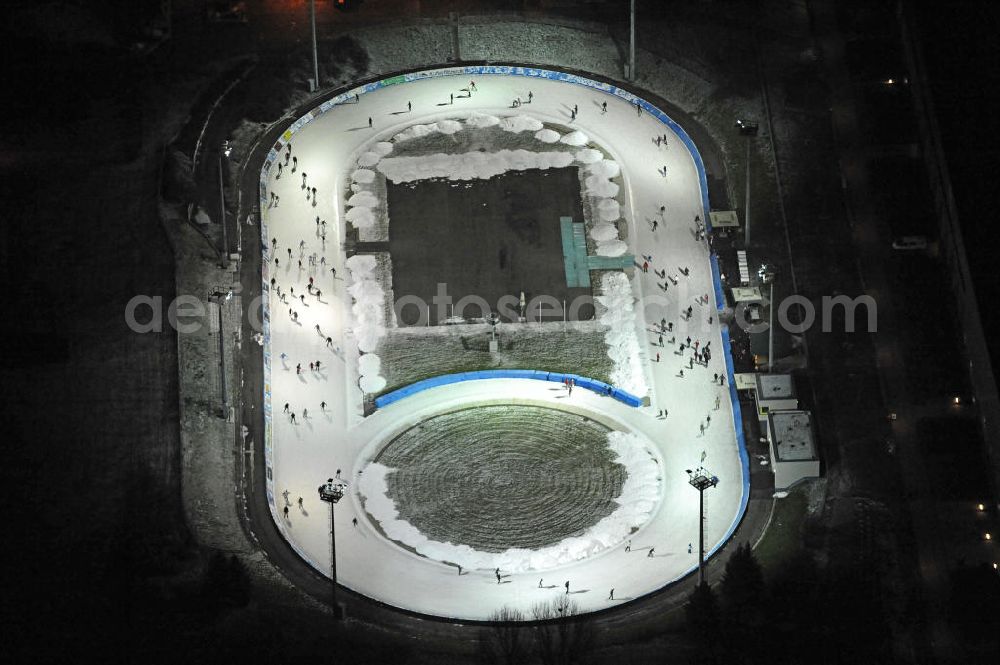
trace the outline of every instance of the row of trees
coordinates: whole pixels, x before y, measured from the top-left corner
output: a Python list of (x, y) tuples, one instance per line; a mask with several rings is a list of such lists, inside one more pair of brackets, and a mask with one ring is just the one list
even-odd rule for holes
[(809, 554), (803, 553), (791, 560), (767, 581), (748, 544), (739, 545), (727, 563), (722, 583), (715, 589), (702, 582), (692, 593), (685, 608), (687, 636), (694, 650), (693, 662), (701, 664), (804, 663), (865, 663), (873, 665), (892, 661), (890, 634), (879, 598), (869, 577), (849, 568), (835, 567), (822, 574)]
[[(874, 665), (893, 661), (890, 634), (872, 577), (844, 567), (831, 566), (831, 570), (821, 572), (810, 555), (802, 553), (783, 565), (780, 571), (766, 578), (749, 545), (743, 543), (729, 557), (721, 584), (713, 588), (704, 582), (693, 590), (685, 607), (685, 628), (680, 640), (690, 648), (663, 653), (656, 662), (670, 663), (689, 662), (699, 665), (767, 663), (771, 665), (863, 663)], [(516, 665), (539, 662), (545, 665), (576, 665), (594, 660), (595, 637), (602, 620), (580, 614), (574, 601), (560, 599), (536, 605), (529, 614), (505, 607), (490, 617), (496, 624), (483, 629), (480, 641), (481, 662), (491, 665)]]
[[(493, 613), (490, 619), (494, 625), (484, 629), (480, 639), (480, 649), (481, 661), (489, 665), (518, 665), (524, 663), (540, 661), (544, 665), (568, 665), (581, 663), (585, 661), (593, 645), (594, 634), (592, 621), (579, 614), (579, 608), (574, 601), (564, 598), (560, 598), (540, 603), (533, 606), (529, 616), (520, 610), (505, 607)], [(539, 622), (528, 626), (523, 623), (527, 620)]]

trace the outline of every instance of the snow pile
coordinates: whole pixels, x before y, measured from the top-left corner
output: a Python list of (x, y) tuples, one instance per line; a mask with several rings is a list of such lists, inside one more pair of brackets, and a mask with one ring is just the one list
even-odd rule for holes
[(613, 199), (602, 199), (597, 205), (597, 209), (601, 220), (607, 222), (613, 222), (620, 218), (620, 205)]
[(583, 164), (592, 164), (602, 160), (603, 156), (601, 152), (595, 149), (588, 148), (576, 152), (574, 158), (579, 162)]
[(599, 244), (596, 251), (598, 256), (613, 257), (623, 256), (627, 250), (627, 244), (621, 240), (611, 240)]
[(378, 170), (394, 183), (409, 182), (434, 178), (445, 178), (452, 180), (488, 179), (511, 170), (543, 169), (567, 167), (572, 163), (572, 156), (565, 152), (535, 152), (524, 150), (503, 150), (494, 153), (474, 152), (451, 154), (438, 153), (424, 156), (386, 158), (379, 163)]
[(645, 396), (648, 391), (645, 381), (640, 355), (640, 347), (636, 334), (636, 315), (634, 309), (634, 298), (629, 280), (623, 272), (606, 272), (601, 280), (602, 295), (595, 297), (596, 301), (605, 307), (606, 311), (600, 316), (600, 323), (609, 326), (604, 338), (608, 348), (608, 356), (613, 360), (613, 367), (610, 374), (611, 383), (639, 397)]
[(365, 353), (359, 357), (359, 371), (360, 375), (359, 385), (362, 391), (369, 394), (373, 393), (377, 393), (384, 389), (386, 385), (386, 379), (380, 375), (381, 365), (381, 361), (379, 356), (373, 353)]
[(476, 128), (484, 128), (494, 126), (499, 124), (500, 120), (497, 116), (490, 115), (473, 112), (466, 120), (466, 124), (471, 127)]
[[(353, 316), (353, 332), (358, 341), (358, 348), (363, 353), (369, 353), (375, 350), (380, 338), (386, 335), (385, 320), (385, 294), (374, 273), (377, 263), (376, 258), (371, 255), (357, 254), (347, 259), (345, 264), (350, 273), (352, 283), (347, 289), (354, 302), (351, 309)], [(376, 374), (370, 376), (371, 379), (381, 378)]]
[(589, 136), (578, 130), (570, 133), (564, 136), (559, 140), (565, 144), (579, 147), (587, 145), (590, 141)]
[(560, 134), (554, 130), (546, 128), (535, 133), (535, 138), (544, 143), (554, 143), (560, 140)]
[(375, 152), (369, 151), (361, 154), (358, 159), (358, 165), (364, 167), (369, 167), (373, 166), (379, 162), (382, 156)]
[(608, 198), (612, 198), (616, 196), (619, 190), (618, 185), (612, 182), (605, 177), (596, 174), (588, 176), (585, 180), (585, 186), (588, 195), (596, 197)]
[(607, 223), (599, 223), (590, 228), (590, 236), (594, 241), (599, 243), (618, 239), (618, 231), (614, 224)]
[(527, 131), (536, 132), (543, 129), (543, 123), (535, 118), (527, 115), (515, 115), (503, 118), (500, 122), (500, 126), (503, 130), (516, 133)]
[(375, 218), (370, 208), (357, 207), (349, 210), (345, 216), (346, 221), (350, 222), (353, 226), (359, 229), (366, 228), (371, 228), (375, 223)]
[(351, 176), (353, 183), (370, 184), (374, 181), (376, 175), (374, 171), (367, 169), (358, 169), (353, 172)]
[(383, 157), (391, 153), (394, 148), (393, 144), (389, 142), (382, 141), (374, 144), (371, 149), (373, 152)]
[(607, 178), (613, 178), (618, 176), (621, 171), (620, 166), (614, 161), (605, 159), (590, 165), (587, 170), (592, 174)]
[(437, 123), (438, 131), (443, 134), (448, 135), (454, 134), (462, 129), (462, 125), (458, 121), (452, 120), (443, 120)]
[(404, 130), (396, 134), (392, 139), (396, 142), (425, 137), (438, 132), (437, 123), (430, 123), (432, 124), (422, 125), (420, 124), (411, 126)]
[(362, 190), (351, 196), (346, 202), (346, 206), (372, 208), (378, 206), (378, 200), (372, 192)]
[(545, 570), (584, 559), (623, 542), (650, 518), (660, 498), (662, 484), (659, 464), (649, 450), (652, 446), (638, 434), (617, 432), (608, 433), (608, 446), (616, 455), (615, 462), (626, 468), (626, 478), (619, 495), (615, 500), (619, 507), (578, 536), (566, 538), (556, 544), (536, 550), (513, 548), (497, 553), (479, 551), (468, 546), (431, 540), (410, 523), (400, 518), (398, 509), (388, 494), (387, 476), (396, 470), (375, 462), (368, 465), (360, 476), (359, 490), (365, 501), (365, 510), (378, 521), (387, 537), (413, 549), (418, 553), (433, 560), (449, 562), (467, 569), (501, 569), (513, 573)]

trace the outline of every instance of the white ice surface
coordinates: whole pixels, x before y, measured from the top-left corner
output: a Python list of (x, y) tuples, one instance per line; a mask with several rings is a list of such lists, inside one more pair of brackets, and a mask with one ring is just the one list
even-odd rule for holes
[[(608, 588), (616, 587), (616, 597), (641, 597), (694, 570), (697, 556), (687, 554), (687, 545), (698, 540), (697, 493), (690, 488), (683, 470), (698, 465), (704, 450), (706, 465), (721, 481), (706, 494), (706, 541), (710, 550), (719, 544), (738, 515), (742, 481), (728, 391), (712, 383), (712, 373), (725, 372), (717, 315), (708, 325), (716, 303), (699, 304), (695, 298), (705, 293), (714, 299), (707, 250), (691, 234), (695, 214), (705, 217), (694, 163), (672, 131), (645, 113), (639, 118), (627, 100), (572, 84), (531, 78), (534, 99), (530, 109), (538, 124), (520, 131), (541, 131), (541, 123), (565, 124), (565, 105), (608, 102), (607, 115), (583, 114), (573, 123), (622, 167), (621, 215), (628, 225), (629, 252), (654, 256), (649, 274), (635, 274), (629, 290), (642, 306), (633, 306), (633, 333), (629, 335), (622, 320), (608, 330), (609, 350), (621, 356), (615, 382), (626, 388), (632, 377), (647, 377), (651, 407), (636, 409), (580, 389), (567, 399), (544, 382), (497, 380), (467, 382), (420, 393), (364, 418), (360, 412), (358, 348), (362, 336), (379, 334), (377, 324), (363, 335), (355, 321), (353, 298), (345, 289), (357, 279), (345, 268), (344, 241), (344, 177), (357, 169), (356, 155), (372, 151), (375, 142), (421, 133), (409, 124), (429, 125), (464, 112), (503, 117), (513, 97), (526, 97), (529, 81), (520, 77), (477, 76), (478, 93), (446, 110), (418, 99), (439, 100), (467, 85), (467, 78), (443, 76), (392, 86), (361, 95), (361, 104), (344, 104), (312, 121), (293, 137), (294, 154), (324, 195), (315, 208), (302, 196), (297, 179), (270, 175), (265, 187), (281, 196), (280, 207), (261, 210), (280, 257), (306, 239), (305, 254), (321, 253), (338, 275), (312, 267), (298, 271), (287, 260), (270, 273), (282, 288), (304, 292), (309, 275), (323, 291), (322, 302), (308, 298), (296, 324), (271, 292), (271, 384), (273, 409), (271, 462), (273, 474), (276, 524), (286, 539), (321, 572), (329, 568), (329, 511), (315, 496), (315, 487), (340, 468), (353, 485), (336, 510), (338, 580), (357, 592), (404, 609), (462, 619), (483, 619), (503, 605), (526, 610), (562, 591), (537, 587), (540, 576), (548, 587), (570, 579), (582, 611), (604, 609), (620, 601), (606, 601)], [(453, 566), (412, 554), (380, 535), (360, 507), (356, 480), (375, 449), (395, 433), (443, 410), (496, 400), (531, 400), (555, 408), (567, 406), (613, 420), (653, 442), (663, 463), (663, 497), (644, 526), (632, 536), (632, 552), (619, 545), (582, 560), (542, 572), (513, 574), (498, 586), (490, 568), (458, 576)], [(646, 330), (662, 317), (673, 322), (677, 339), (690, 335), (716, 350), (708, 367), (687, 368), (689, 355), (675, 356), (676, 346), (653, 347), (657, 337)], [(653, 268), (677, 273), (677, 266), (690, 266), (690, 274), (664, 292), (657, 287)], [(284, 491), (306, 498), (304, 513), (292, 504), (288, 521), (280, 517)], [(279, 412), (284, 401), (297, 411), (307, 406), (313, 417), (294, 425)], [(574, 152), (577, 163), (597, 163), (606, 155), (590, 148)], [(655, 234), (641, 219), (657, 216), (661, 204), (669, 211)], [(296, 375), (295, 365), (323, 359), (323, 371)], [(325, 244), (315, 234), (315, 215), (331, 222)], [(354, 265), (370, 263), (367, 279), (376, 280), (374, 256), (354, 256)], [(659, 149), (649, 138), (668, 132), (670, 149)], [(412, 114), (391, 115), (409, 100), (415, 100)], [(385, 314), (382, 304), (362, 318), (376, 321)], [(677, 315), (690, 304), (696, 313), (689, 322)], [(713, 421), (702, 437), (698, 426), (710, 412)], [(354, 131), (374, 115), (376, 130)], [(664, 179), (655, 170), (666, 163), (671, 177)], [(669, 418), (656, 419), (657, 409), (668, 409)], [(657, 557), (646, 558), (646, 548), (654, 546)], [(721, 409), (713, 411), (715, 396), (721, 397)]]

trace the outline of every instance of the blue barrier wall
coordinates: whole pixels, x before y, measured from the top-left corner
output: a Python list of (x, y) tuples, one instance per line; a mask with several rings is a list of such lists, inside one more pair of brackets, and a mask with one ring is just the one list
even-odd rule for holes
[(571, 374), (519, 369), (501, 369), (499, 370), (486, 370), (444, 375), (423, 380), (378, 397), (375, 401), (376, 408), (383, 408), (416, 393), (442, 386), (464, 381), (498, 379), (528, 379), (562, 383), (567, 379), (573, 380), (576, 387), (586, 389), (599, 394), (608, 396), (632, 407), (642, 406), (642, 400), (638, 397), (604, 382), (587, 377)]

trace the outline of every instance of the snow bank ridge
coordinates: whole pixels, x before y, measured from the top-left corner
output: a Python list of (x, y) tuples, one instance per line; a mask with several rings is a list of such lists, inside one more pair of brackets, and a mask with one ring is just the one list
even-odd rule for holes
[(610, 377), (612, 383), (639, 397), (645, 396), (648, 392), (640, 352), (641, 348), (636, 335), (636, 315), (634, 309), (635, 300), (629, 280), (623, 272), (610, 272), (604, 274), (601, 282), (602, 294), (594, 299), (607, 309), (600, 317), (600, 322), (609, 327), (604, 337), (608, 348), (608, 356), (614, 361)]
[(568, 166), (573, 163), (573, 156), (566, 152), (536, 152), (521, 150), (502, 150), (494, 153), (472, 152), (453, 154), (439, 153), (416, 157), (397, 157), (383, 159), (378, 165), (378, 169), (386, 178), (395, 183), (409, 182), (434, 178), (445, 178), (452, 180), (488, 179), (512, 170), (560, 168)]

